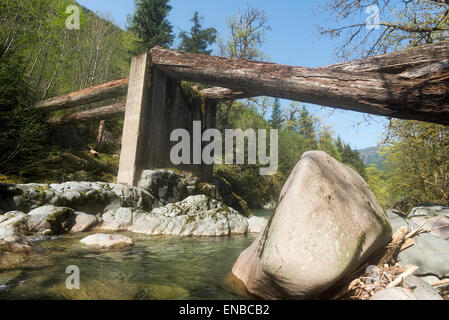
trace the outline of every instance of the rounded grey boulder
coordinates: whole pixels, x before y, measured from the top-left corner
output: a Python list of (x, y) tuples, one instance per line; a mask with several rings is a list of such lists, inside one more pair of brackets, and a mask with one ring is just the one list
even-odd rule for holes
[(366, 183), (358, 173), (321, 151), (312, 151), (304, 154), (287, 180), (281, 192), (279, 203), (267, 226), (251, 246), (240, 255), (232, 270), (233, 275), (243, 283), (251, 294), (266, 299), (311, 299), (317, 297), (354, 270), (373, 253), (382, 248), (391, 241), (391, 228), (384, 212)]

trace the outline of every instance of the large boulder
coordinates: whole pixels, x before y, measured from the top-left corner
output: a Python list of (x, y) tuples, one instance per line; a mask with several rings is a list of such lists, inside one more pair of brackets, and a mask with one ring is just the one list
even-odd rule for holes
[(226, 236), (232, 234), (245, 234), (248, 229), (248, 223), (246, 218), (241, 215), (235, 210), (226, 206), (222, 202), (209, 198), (204, 195), (191, 196), (184, 200), (173, 204), (169, 204), (163, 207), (154, 209), (149, 213), (145, 212), (137, 212), (132, 219), (132, 224), (128, 231), (150, 235), (167, 235), (190, 236)]
[(144, 189), (155, 196), (157, 203), (155, 207), (159, 207), (164, 206), (169, 203), (173, 203), (181, 201), (191, 195), (195, 194), (199, 179), (191, 174), (174, 172), (175, 170), (159, 169), (157, 170), (145, 170), (142, 172), (140, 180), (138, 184), (139, 187)]
[(317, 297), (353, 271), (372, 254), (386, 246), (391, 240), (391, 228), (384, 212), (366, 183), (354, 170), (342, 164), (324, 152), (314, 151), (305, 153), (294, 169), (281, 191), (279, 203), (267, 226), (251, 246), (240, 255), (232, 270), (232, 275), (242, 282), (251, 294), (266, 299), (308, 299)]
[(155, 196), (155, 201), (153, 208), (161, 207), (171, 203), (179, 202), (190, 196), (203, 194), (210, 198), (224, 202), (228, 206), (236, 210), (241, 214), (247, 217), (252, 216), (252, 212), (248, 207), (247, 202), (233, 192), (231, 185), (224, 179), (217, 177), (213, 179), (212, 183), (201, 182), (199, 178), (189, 171), (182, 171), (170, 169), (157, 169), (153, 170), (144, 170), (141, 175), (138, 186)]

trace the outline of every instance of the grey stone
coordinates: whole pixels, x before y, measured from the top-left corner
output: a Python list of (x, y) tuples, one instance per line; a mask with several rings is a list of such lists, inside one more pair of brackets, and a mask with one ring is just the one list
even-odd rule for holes
[[(449, 241), (438, 238), (428, 233), (424, 233), (414, 237), (415, 244), (412, 246), (400, 252), (397, 259), (400, 265), (404, 267), (408, 265), (415, 265), (420, 268), (414, 273), (417, 275), (433, 275), (439, 278), (449, 277)], [(397, 215), (390, 217), (390, 222), (394, 232), (401, 227), (406, 226), (414, 230), (419, 229), (419, 225), (407, 219), (405, 219)]]
[(96, 216), (87, 214), (82, 212), (75, 212), (76, 217), (74, 226), (71, 228), (70, 232), (73, 233), (82, 232), (86, 232), (90, 230), (94, 227), (100, 222), (100, 218)]
[(29, 231), (43, 233), (48, 233), (48, 230), (55, 234), (66, 233), (72, 228), (75, 223), (75, 213), (72, 208), (62, 207), (56, 207), (52, 205), (47, 205), (35, 209), (28, 213), (26, 221), (27, 228)]
[(411, 290), (412, 290), (415, 295), (417, 300), (443, 300), (442, 298), (436, 291), (433, 287), (418, 277), (414, 276), (408, 276), (404, 281), (403, 285), (407, 288)]
[(134, 243), (132, 239), (128, 237), (122, 235), (100, 234), (93, 234), (83, 238), (80, 242), (88, 246), (103, 248), (119, 248), (128, 247), (134, 245)]
[(120, 208), (116, 209), (112, 209), (104, 213), (102, 217), (103, 222), (95, 228), (98, 230), (123, 231), (125, 231), (131, 226), (133, 219), (133, 214), (136, 209), (132, 208)]
[(248, 227), (248, 232), (253, 233), (258, 233), (262, 232), (265, 228), (267, 224), (267, 220), (266, 218), (253, 216), (254, 217), (249, 218), (248, 221), (249, 229)]
[(441, 206), (420, 206), (422, 207), (417, 207), (413, 208), (408, 216), (408, 218), (409, 218), (417, 216), (444, 216), (449, 217), (449, 207)]
[(376, 292), (371, 298), (370, 300), (417, 300), (417, 296), (412, 292), (404, 288), (400, 287), (393, 287)]
[(153, 207), (154, 197), (146, 191), (140, 188), (135, 188), (117, 184), (82, 182), (66, 182), (59, 184), (36, 184), (0, 185), (0, 192), (3, 196), (5, 200), (0, 201), (0, 211), (20, 210), (26, 213), (36, 208), (46, 205), (69, 207), (77, 211), (95, 215), (102, 213), (106, 208), (110, 209), (111, 206), (120, 207), (134, 207), (150, 211)]
[(135, 214), (132, 225), (129, 229), (129, 231), (151, 235), (167, 235), (190, 236), (226, 236), (232, 234), (243, 234), (247, 232), (248, 226), (247, 219), (231, 208), (216, 200), (211, 199), (204, 195), (191, 196), (180, 202), (173, 204), (169, 204), (163, 207), (153, 209), (151, 213), (141, 212)]
[(414, 216), (410, 220), (414, 222), (425, 230), (431, 232), (429, 233), (433, 235), (444, 240), (449, 240), (449, 217), (444, 216)]
[(366, 183), (358, 173), (321, 151), (312, 151), (304, 154), (284, 185), (276, 211), (272, 216), (264, 232), (260, 234), (253, 244), (240, 255), (233, 267), (232, 274), (243, 283), (248, 291), (254, 295), (264, 299), (314, 299), (334, 285), (345, 275), (357, 269), (371, 254), (387, 245), (391, 240), (391, 230), (385, 213)]

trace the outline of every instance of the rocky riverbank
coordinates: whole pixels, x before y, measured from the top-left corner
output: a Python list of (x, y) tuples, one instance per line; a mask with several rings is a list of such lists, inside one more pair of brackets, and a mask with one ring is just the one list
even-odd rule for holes
[[(144, 171), (138, 187), (129, 187), (124, 185), (107, 183), (69, 182), (58, 184), (26, 184), (20, 185), (0, 184), (0, 256), (13, 252), (27, 254), (31, 253), (33, 240), (45, 239), (51, 236), (95, 230), (99, 232), (105, 231), (109, 232), (128, 231), (149, 235), (204, 236), (228, 236), (234, 234), (244, 234), (261, 231), (266, 223), (266, 219), (253, 217), (244, 200), (237, 196), (223, 179), (215, 179), (213, 183), (203, 183), (191, 173), (171, 170), (151, 170)], [(10, 260), (0, 258), (0, 267)]]

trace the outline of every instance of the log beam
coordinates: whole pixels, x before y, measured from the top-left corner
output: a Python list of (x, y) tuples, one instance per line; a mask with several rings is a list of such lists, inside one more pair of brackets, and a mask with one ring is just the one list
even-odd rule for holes
[(119, 103), (108, 106), (98, 108), (79, 112), (74, 113), (70, 115), (51, 118), (48, 122), (52, 125), (62, 125), (72, 123), (91, 121), (95, 121), (104, 120), (125, 115), (126, 104), (123, 102)]
[[(40, 102), (33, 107), (47, 112), (68, 109), (106, 100), (126, 96), (128, 87), (128, 78), (125, 78), (116, 80), (68, 94), (48, 99)], [(208, 100), (213, 100), (217, 101), (241, 99), (241, 98), (252, 97), (242, 92), (234, 92), (228, 89), (215, 87), (201, 90), (201, 94)]]
[(422, 66), (429, 65), (440, 62), (447, 59), (449, 56), (449, 40), (436, 43), (407, 49), (357, 60), (335, 64), (330, 66), (321, 67), (318, 69), (328, 69), (336, 71), (361, 72), (376, 72), (392, 74), (397, 74), (405, 72), (406, 70), (418, 68)]
[[(176, 79), (202, 83), (230, 89), (237, 92), (244, 92), (253, 96), (269, 96), (310, 103), (383, 116), (432, 122), (449, 126), (449, 71), (446, 69), (419, 79), (402, 79), (393, 74), (374, 72), (358, 72), (334, 69), (330, 67), (314, 69), (259, 62), (235, 60), (219, 57), (182, 53), (159, 47), (155, 47), (150, 52), (151, 59), (154, 66), (161, 70), (169, 77)], [(429, 55), (439, 56), (433, 50), (425, 49), (423, 55)], [(403, 57), (408, 55), (406, 50), (398, 55)], [(418, 48), (411, 49), (415, 56)], [(394, 72), (404, 71), (402, 67)], [(406, 62), (407, 69), (411, 64)]]
[(76, 107), (119, 97), (127, 95), (128, 83), (128, 78), (124, 78), (85, 89), (45, 100), (38, 103), (33, 107), (36, 109), (40, 109), (48, 112)]

